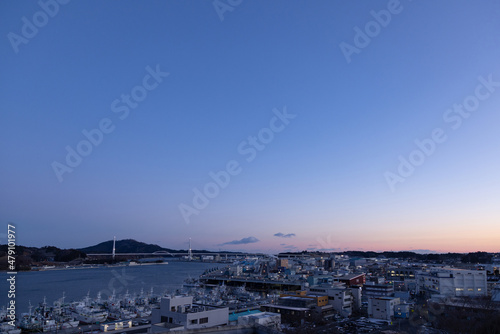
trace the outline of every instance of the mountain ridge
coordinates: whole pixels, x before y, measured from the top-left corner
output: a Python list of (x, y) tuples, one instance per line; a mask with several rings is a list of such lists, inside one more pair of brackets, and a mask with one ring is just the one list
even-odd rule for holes
[[(156, 252), (163, 251), (174, 254), (185, 253), (189, 250), (178, 250), (167, 248), (165, 248), (155, 244), (149, 244), (132, 239), (123, 239), (121, 240), (116, 240), (115, 247), (115, 254), (124, 253), (152, 253)], [(87, 254), (98, 253), (107, 253), (111, 254), (113, 247), (113, 240), (108, 240), (95, 245), (77, 249)], [(192, 254), (201, 253), (238, 253), (236, 252), (215, 252), (204, 250), (192, 250)]]

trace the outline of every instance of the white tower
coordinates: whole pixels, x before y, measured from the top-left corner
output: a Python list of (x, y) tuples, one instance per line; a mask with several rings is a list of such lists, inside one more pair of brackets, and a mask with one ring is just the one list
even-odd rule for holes
[(192, 261), (192, 255), (191, 242), (191, 238), (189, 238), (189, 244), (188, 257), (188, 261)]
[(116, 236), (114, 236), (113, 243), (112, 256), (113, 262), (115, 259), (115, 250)]

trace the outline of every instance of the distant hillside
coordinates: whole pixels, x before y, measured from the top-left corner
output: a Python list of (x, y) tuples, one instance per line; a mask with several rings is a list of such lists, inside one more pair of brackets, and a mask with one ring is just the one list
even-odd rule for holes
[[(23, 270), (30, 270), (33, 265), (46, 265), (51, 264), (54, 262), (67, 262), (76, 261), (78, 262), (83, 261), (86, 257), (86, 253), (73, 249), (62, 249), (52, 246), (47, 246), (39, 248), (35, 247), (27, 247), (20, 245), (16, 245), (16, 270), (20, 271)], [(0, 270), (7, 270), (8, 245), (0, 245)]]
[[(115, 245), (115, 249), (116, 253), (151, 253), (159, 251), (165, 251), (173, 253), (178, 252), (170, 249), (166, 249), (154, 244), (148, 244), (131, 239), (125, 239), (123, 240), (117, 240)], [(113, 240), (109, 240), (98, 244), (93, 246), (88, 247), (79, 249), (81, 251), (87, 254), (92, 253), (112, 253), (113, 245)]]
[[(159, 251), (164, 251), (175, 254), (176, 253), (187, 253), (189, 250), (175, 250), (161, 247), (155, 244), (148, 244), (131, 239), (126, 239), (122, 240), (117, 240), (115, 246), (115, 251), (117, 254), (122, 253), (153, 253)], [(113, 246), (113, 240), (109, 240), (90, 247), (82, 248), (78, 250), (83, 252), (87, 254), (106, 253), (111, 254)], [(213, 253), (205, 250), (192, 250), (193, 254), (200, 253)]]
[(401, 251), (397, 252), (393, 251), (376, 252), (372, 251), (347, 251), (340, 253), (333, 253), (315, 252), (303, 251), (301, 252), (288, 252), (280, 253), (278, 256), (304, 254), (322, 254), (326, 255), (331, 254), (335, 254), (339, 255), (342, 254), (347, 255), (351, 258), (359, 257), (364, 258), (394, 258), (410, 260), (430, 261), (434, 261), (439, 263), (445, 261), (451, 261), (455, 262), (460, 261), (464, 263), (491, 263), (495, 253), (482, 252), (460, 253), (434, 253), (420, 254), (413, 251)]

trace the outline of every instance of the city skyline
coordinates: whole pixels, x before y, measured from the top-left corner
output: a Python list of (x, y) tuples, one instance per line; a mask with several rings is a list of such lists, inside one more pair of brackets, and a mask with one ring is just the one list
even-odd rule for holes
[(0, 71), (0, 155), (2, 159), (0, 214), (2, 222), (16, 224), (17, 244), (37, 247), (52, 245), (63, 248), (83, 248), (112, 238), (131, 239), (175, 249), (185, 249), (189, 238), (193, 239), (193, 249), (241, 251), (270, 253), (309, 250), (429, 250), (439, 252), (499, 252), (500, 84), (499, 4), (495, 1), (432, 3), (405, 0), (343, 3), (320, 1), (316, 3), (224, 1), (74, 2), (45, 0), (4, 4), (1, 16)]

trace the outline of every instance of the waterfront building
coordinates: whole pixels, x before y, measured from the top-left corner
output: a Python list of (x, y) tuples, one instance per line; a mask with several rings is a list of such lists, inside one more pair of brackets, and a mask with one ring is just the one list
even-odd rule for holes
[(229, 309), (226, 307), (216, 307), (193, 304), (193, 296), (176, 296), (174, 297), (162, 297), (160, 303), (160, 307), (152, 310), (152, 332), (155, 333), (183, 329), (194, 329), (205, 328), (224, 325), (228, 325)]

